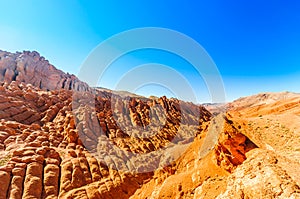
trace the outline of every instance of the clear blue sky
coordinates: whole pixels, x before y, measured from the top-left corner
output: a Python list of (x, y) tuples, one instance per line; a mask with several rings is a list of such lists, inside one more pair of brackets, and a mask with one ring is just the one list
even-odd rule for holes
[[(0, 49), (10, 51), (35, 50), (39, 52), (58, 68), (70, 73), (77, 74), (81, 65), (91, 50), (97, 46), (100, 42), (115, 34), (129, 29), (148, 26), (169, 28), (183, 33), (194, 39), (202, 45), (210, 55), (218, 67), (224, 81), (228, 102), (238, 97), (268, 91), (289, 91), (300, 92), (299, 82), (300, 78), (300, 1), (267, 0), (239, 1), (232, 0), (180, 1), (169, 0), (161, 1), (140, 1), (135, 0), (127, 1), (116, 0), (102, 1), (50, 0), (40, 1), (36, 0), (22, 1), (6, 1), (0, 0)], [(164, 64), (168, 64), (168, 59), (159, 59), (160, 55), (154, 56), (157, 52), (149, 53), (147, 58), (146, 53), (134, 53), (130, 56), (135, 58)], [(122, 75), (120, 71), (125, 68), (130, 69), (129, 63), (121, 69), (117, 65), (111, 75), (116, 74), (99, 86), (113, 87), (112, 79)], [(187, 79), (191, 79), (192, 72), (181, 68), (185, 65), (174, 64), (173, 67), (182, 73), (186, 72)], [(154, 95), (160, 95), (164, 91), (156, 88), (152, 90)], [(146, 88), (140, 90), (140, 93), (147, 95), (152, 89)], [(209, 97), (200, 94), (199, 101), (209, 101)], [(192, 82), (191, 85), (197, 90), (197, 84)]]

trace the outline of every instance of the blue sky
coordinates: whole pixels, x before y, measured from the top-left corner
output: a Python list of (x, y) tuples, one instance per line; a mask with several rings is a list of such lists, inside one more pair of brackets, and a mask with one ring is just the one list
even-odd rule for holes
[[(228, 101), (239, 97), (267, 91), (287, 91), (300, 92), (299, 81), (300, 75), (300, 1), (292, 1), (266, 0), (241, 1), (225, 0), (189, 1), (139, 1), (135, 0), (129, 1), (81, 1), (71, 0), (61, 1), (57, 0), (33, 1), (4, 1), (0, 0), (0, 49), (10, 51), (35, 50), (39, 52), (58, 68), (70, 73), (78, 74), (81, 65), (92, 50), (104, 40), (120, 32), (134, 28), (147, 27), (161, 27), (175, 30), (187, 35), (195, 40), (204, 47), (216, 64), (222, 76)], [(139, 63), (156, 62), (169, 65), (184, 75), (197, 93), (199, 102), (210, 101), (209, 94), (200, 82), (194, 80), (192, 67), (177, 58), (173, 58), (163, 53), (149, 52), (133, 53), (114, 65), (100, 86), (109, 87), (113, 89), (115, 84), (125, 71)], [(137, 92), (144, 95), (161, 95), (165, 93), (172, 97), (171, 92), (163, 88), (147, 86)]]

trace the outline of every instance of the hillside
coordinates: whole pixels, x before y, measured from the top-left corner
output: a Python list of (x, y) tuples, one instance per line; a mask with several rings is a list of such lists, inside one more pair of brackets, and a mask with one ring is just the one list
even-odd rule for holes
[(64, 72), (57, 69), (36, 51), (27, 51), (12, 53), (0, 50), (0, 81), (9, 82), (14, 81), (19, 82), (23, 82), (27, 84), (30, 84), (38, 88), (45, 90), (65, 89), (72, 90), (88, 90), (88, 85), (80, 81), (76, 76), (64, 73)]
[(11, 53), (0, 51), (0, 190), (0, 199), (5, 198), (106, 198), (156, 199), (167, 198), (223, 198), (300, 198), (300, 120), (300, 95), (293, 93), (266, 93), (239, 99), (229, 104), (215, 106), (210, 104), (203, 106), (164, 97), (147, 98), (124, 92), (117, 92), (102, 88), (91, 88), (73, 75), (66, 74), (53, 66), (36, 52)]

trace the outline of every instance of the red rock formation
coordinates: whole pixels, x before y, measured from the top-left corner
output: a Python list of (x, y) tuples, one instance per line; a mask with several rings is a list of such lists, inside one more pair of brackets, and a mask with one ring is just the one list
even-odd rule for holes
[(77, 79), (56, 69), (35, 52), (11, 53), (0, 51), (0, 185), (0, 198), (106, 198), (195, 198), (300, 198), (299, 164), (300, 160), (299, 95), (287, 93), (275, 94), (263, 94), (238, 100), (228, 105), (227, 113), (217, 115), (225, 106), (211, 107), (214, 112), (214, 116), (203, 107), (175, 99), (159, 98), (147, 98), (122, 92), (114, 92), (104, 89), (91, 89)]
[[(77, 103), (72, 96), (72, 91), (64, 90), (43, 91), (30, 85), (14, 82), (8, 83), (0, 83), (0, 103), (1, 119), (0, 126), (0, 157), (2, 161), (0, 169), (3, 181), (2, 192), (3, 197), (16, 198), (75, 198), (79, 197), (100, 198), (129, 198), (142, 183), (153, 175), (152, 171), (160, 165), (154, 165), (161, 156), (155, 156), (153, 165), (149, 158), (154, 156), (152, 153), (169, 144), (175, 138), (180, 126), (184, 128), (177, 139), (176, 143), (182, 142), (191, 137), (199, 133), (198, 125), (210, 120), (211, 115), (206, 110), (195, 105), (164, 97), (157, 100), (128, 98), (129, 104), (119, 96), (109, 92), (97, 91), (95, 96), (88, 92), (84, 93), (95, 102), (93, 109), (89, 104), (82, 102), (86, 99), (81, 97)], [(147, 154), (143, 159), (130, 159), (127, 153)], [(149, 137), (138, 136), (140, 131), (154, 131), (153, 135)], [(137, 127), (136, 136), (127, 135)], [(196, 117), (198, 110), (202, 115), (201, 120)], [(155, 118), (153, 125), (149, 125), (151, 118)], [(118, 147), (116, 151), (108, 146)], [(141, 171), (148, 171), (145, 173), (136, 173)], [(117, 108), (115, 112), (112, 105)], [(155, 107), (158, 103), (162, 106)], [(165, 123), (159, 124), (164, 119)], [(72, 100), (75, 104), (72, 108)], [(111, 145), (106, 145), (107, 141)]]
[(89, 88), (87, 84), (80, 81), (77, 77), (73, 75), (67, 74), (57, 69), (47, 61), (44, 57), (40, 56), (38, 52), (22, 51), (24, 52), (11, 53), (0, 50), (0, 81), (10, 82), (12, 81), (29, 83), (36, 87), (46, 90), (62, 89), (73, 90), (88, 90)]

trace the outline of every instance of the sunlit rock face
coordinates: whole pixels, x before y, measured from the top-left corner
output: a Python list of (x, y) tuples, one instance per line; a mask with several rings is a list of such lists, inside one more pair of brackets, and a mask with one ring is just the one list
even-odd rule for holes
[(34, 86), (41, 89), (46, 90), (62, 89), (73, 90), (85, 90), (89, 89), (87, 84), (80, 81), (76, 76), (64, 73), (64, 72), (57, 69), (52, 65), (43, 57), (37, 52), (23, 51), (24, 52), (11, 53), (3, 51), (0, 51), (0, 81), (10, 82), (12, 81), (29, 83)]
[(227, 111), (225, 105), (211, 105), (212, 114), (202, 106), (164, 97), (147, 98), (128, 93), (116, 92), (105, 89), (91, 88), (73, 76), (58, 70), (36, 52), (10, 53), (0, 50), (0, 198), (136, 198), (195, 198), (299, 198), (300, 138), (299, 118), (300, 110), (300, 95), (292, 93), (267, 93), (240, 99), (227, 105)]

